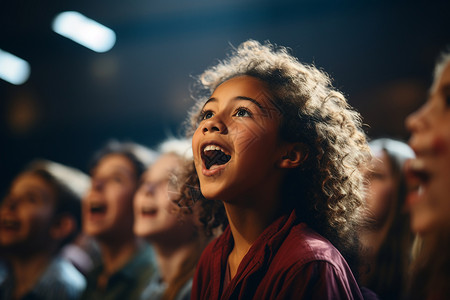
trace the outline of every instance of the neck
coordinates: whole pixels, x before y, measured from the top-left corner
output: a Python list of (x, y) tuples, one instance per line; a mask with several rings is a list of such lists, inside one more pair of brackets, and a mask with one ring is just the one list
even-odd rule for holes
[(386, 238), (387, 234), (389, 230), (390, 224), (386, 223), (383, 226), (375, 228), (370, 228), (363, 230), (360, 236), (360, 242), (363, 247), (365, 251), (363, 256), (365, 263), (360, 265), (360, 279), (362, 284), (367, 284), (373, 274), (374, 266), (376, 263), (376, 259), (382, 245)]
[[(278, 202), (279, 197), (274, 197), (271, 199), (265, 199), (267, 202), (262, 198), (259, 207), (258, 205), (251, 207), (243, 207), (238, 205), (226, 203), (224, 204), (228, 219), (230, 228), (234, 241), (234, 246), (229, 256), (228, 261), (230, 268), (230, 273), (232, 278), (237, 273), (238, 266), (253, 244), (261, 234), (279, 215)], [(238, 201), (234, 203), (240, 203)]]
[(206, 246), (208, 242), (207, 238), (205, 237), (201, 238), (192, 239), (188, 242), (184, 242), (183, 244), (173, 245), (168, 245), (163, 243), (153, 242), (152, 241), (152, 245), (155, 251), (156, 257), (157, 262), (161, 277), (164, 282), (169, 283), (173, 282), (182, 268), (184, 263), (195, 255), (199, 257), (201, 253)]
[(133, 236), (127, 240), (116, 243), (110, 243), (98, 241), (101, 251), (104, 268), (103, 273), (110, 275), (114, 273), (120, 269), (128, 262), (138, 249), (140, 245), (139, 240)]
[(42, 274), (50, 263), (52, 257), (50, 253), (37, 253), (32, 255), (22, 256), (13, 256), (9, 257), (13, 276), (14, 276), (14, 282), (13, 299), (20, 299), (33, 288)]
[(374, 224), (366, 228), (361, 232), (360, 239), (361, 245), (366, 248), (368, 258), (371, 262), (375, 258), (389, 231), (393, 223), (395, 215), (395, 207), (391, 207), (391, 212), (387, 218), (382, 223)]

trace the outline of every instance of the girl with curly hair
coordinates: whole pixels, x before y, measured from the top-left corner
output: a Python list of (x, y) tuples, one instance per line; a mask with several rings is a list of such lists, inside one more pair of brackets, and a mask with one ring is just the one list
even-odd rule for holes
[[(229, 224), (219, 238), (208, 245), (201, 257), (193, 283), (191, 299), (362, 299), (360, 290), (352, 272), (343, 255), (353, 263), (359, 249), (356, 228), (359, 222), (363, 193), (361, 168), (370, 156), (358, 113), (351, 108), (342, 94), (333, 88), (328, 76), (313, 66), (302, 64), (284, 48), (249, 40), (238, 47), (230, 57), (204, 72), (199, 78), (200, 95), (190, 115), (195, 171), (185, 185), (192, 190), (199, 184), (202, 204), (211, 206), (211, 211), (217, 217), (218, 203), (223, 203)], [(213, 223), (217, 218), (204, 216), (203, 221)]]

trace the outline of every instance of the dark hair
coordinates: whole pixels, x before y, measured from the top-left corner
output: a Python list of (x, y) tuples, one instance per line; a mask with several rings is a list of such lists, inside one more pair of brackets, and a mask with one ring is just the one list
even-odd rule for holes
[(117, 154), (122, 155), (129, 159), (132, 163), (135, 168), (136, 176), (137, 180), (143, 174), (150, 164), (154, 162), (157, 156), (156, 152), (155, 152), (144, 146), (133, 142), (121, 142), (114, 140), (108, 142), (105, 146), (95, 153), (89, 164), (89, 170), (91, 171), (97, 166), (101, 159), (108, 155), (113, 154)]

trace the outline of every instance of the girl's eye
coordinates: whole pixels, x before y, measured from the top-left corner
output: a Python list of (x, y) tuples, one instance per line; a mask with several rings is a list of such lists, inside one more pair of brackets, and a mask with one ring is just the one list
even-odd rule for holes
[(212, 111), (202, 111), (200, 115), (200, 118), (198, 119), (203, 120), (210, 119), (214, 115)]
[(239, 108), (238, 108), (234, 115), (234, 116), (239, 117), (251, 117), (252, 115), (250, 111), (246, 108), (241, 107)]

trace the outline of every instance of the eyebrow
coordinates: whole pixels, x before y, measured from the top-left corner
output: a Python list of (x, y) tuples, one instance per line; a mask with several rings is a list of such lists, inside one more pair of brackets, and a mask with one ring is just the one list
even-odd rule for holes
[[(240, 100), (246, 100), (251, 102), (257, 106), (262, 110), (266, 110), (265, 109), (259, 102), (252, 98), (244, 96), (237, 96), (232, 99), (233, 100), (237, 101)], [(217, 98), (209, 98), (205, 103), (203, 106), (203, 108), (210, 102), (216, 102), (217, 100)]]

